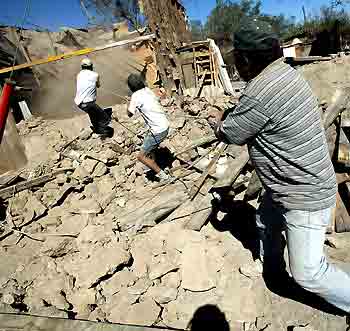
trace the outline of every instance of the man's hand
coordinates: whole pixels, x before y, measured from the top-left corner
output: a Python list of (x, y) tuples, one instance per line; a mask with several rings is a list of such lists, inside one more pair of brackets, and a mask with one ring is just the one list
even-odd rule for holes
[(223, 112), (218, 110), (216, 111), (211, 111), (209, 114), (207, 119), (209, 124), (213, 129), (215, 131), (220, 124), (222, 120), (223, 114)]

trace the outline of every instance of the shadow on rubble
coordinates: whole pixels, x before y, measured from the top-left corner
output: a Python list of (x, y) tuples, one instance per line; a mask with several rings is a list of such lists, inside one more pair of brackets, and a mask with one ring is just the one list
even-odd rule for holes
[[(258, 258), (259, 254), (259, 246), (258, 233), (255, 221), (256, 208), (244, 201), (231, 201), (230, 205), (220, 206), (227, 214), (222, 220), (218, 220), (215, 215), (211, 217), (210, 221), (214, 228), (221, 232), (229, 231), (235, 238), (241, 242), (244, 248), (249, 249), (254, 260)], [(335, 315), (344, 316), (344, 312), (330, 304), (321, 298), (314, 294), (305, 290), (294, 281), (285, 268), (285, 262), (278, 271), (272, 270), (268, 267), (269, 264), (265, 259), (264, 266), (263, 276), (266, 287), (272, 292), (280, 296), (309, 306), (323, 312)], [(284, 257), (281, 255), (281, 261), (284, 261)]]
[(156, 150), (155, 155), (155, 160), (161, 169), (170, 168), (171, 168), (172, 164), (175, 160), (175, 157), (167, 147), (160, 147)]
[(207, 331), (205, 330), (211, 331), (215, 330), (220, 331), (230, 331), (230, 327), (228, 322), (226, 319), (225, 315), (217, 306), (213, 305), (204, 305), (196, 310), (192, 319), (189, 324), (189, 330), (192, 331)]

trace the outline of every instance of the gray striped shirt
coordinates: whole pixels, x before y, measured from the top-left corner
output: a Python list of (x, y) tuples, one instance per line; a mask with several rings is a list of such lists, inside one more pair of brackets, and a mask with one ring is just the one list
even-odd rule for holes
[(287, 209), (291, 209), (315, 211), (335, 206), (337, 186), (334, 169), (330, 159), (325, 134), (318, 109), (318, 102), (306, 80), (294, 69), (280, 59), (270, 65), (257, 77), (249, 83), (243, 94), (237, 107), (229, 113), (219, 129), (229, 143), (242, 145), (247, 143), (251, 159), (262, 182), (268, 194), (272, 197), (273, 201)]

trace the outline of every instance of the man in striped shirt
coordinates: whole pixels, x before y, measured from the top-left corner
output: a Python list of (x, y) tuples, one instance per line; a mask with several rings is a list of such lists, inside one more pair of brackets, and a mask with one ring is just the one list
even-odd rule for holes
[(266, 191), (265, 195), (257, 213), (256, 221), (260, 236), (260, 255), (264, 265), (264, 272), (270, 272), (276, 276), (284, 262), (281, 252), (283, 247), (281, 231), (286, 230), (290, 269), (294, 280), (305, 289), (317, 294), (345, 312), (350, 313), (350, 277), (347, 273), (328, 263), (323, 252), (326, 229), (330, 223), (332, 211), (335, 206), (337, 186), (335, 174), (330, 158), (324, 131), (318, 109), (318, 102), (307, 82), (299, 73), (283, 61), (278, 38), (267, 23), (253, 19), (241, 27), (235, 35), (235, 56), (236, 66), (242, 78), (249, 82), (237, 106), (224, 115), (224, 119), (217, 124), (216, 131), (218, 137), (226, 142), (239, 145), (247, 144), (250, 156), (259, 177)]

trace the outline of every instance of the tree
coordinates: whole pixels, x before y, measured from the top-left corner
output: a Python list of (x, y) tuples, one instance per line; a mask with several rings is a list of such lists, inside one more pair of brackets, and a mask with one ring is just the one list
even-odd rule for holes
[(190, 24), (190, 28), (192, 36), (192, 40), (194, 41), (198, 41), (206, 39), (206, 36), (203, 24), (202, 23), (200, 20), (191, 20)]
[(211, 12), (207, 20), (205, 27), (207, 33), (214, 38), (225, 39), (230, 39), (237, 30), (243, 18), (252, 17), (259, 17), (271, 24), (276, 33), (282, 36), (286, 34), (290, 27), (294, 25), (295, 18), (288, 19), (284, 15), (274, 16), (263, 14), (261, 11), (261, 0), (242, 0), (239, 2), (234, 2), (230, 0), (217, 0), (215, 8)]
[(106, 25), (111, 24), (122, 19), (127, 20), (129, 25), (135, 29), (138, 30), (146, 25), (146, 19), (142, 11), (142, 0), (79, 0), (82, 9), (88, 18), (90, 23), (97, 25)]

